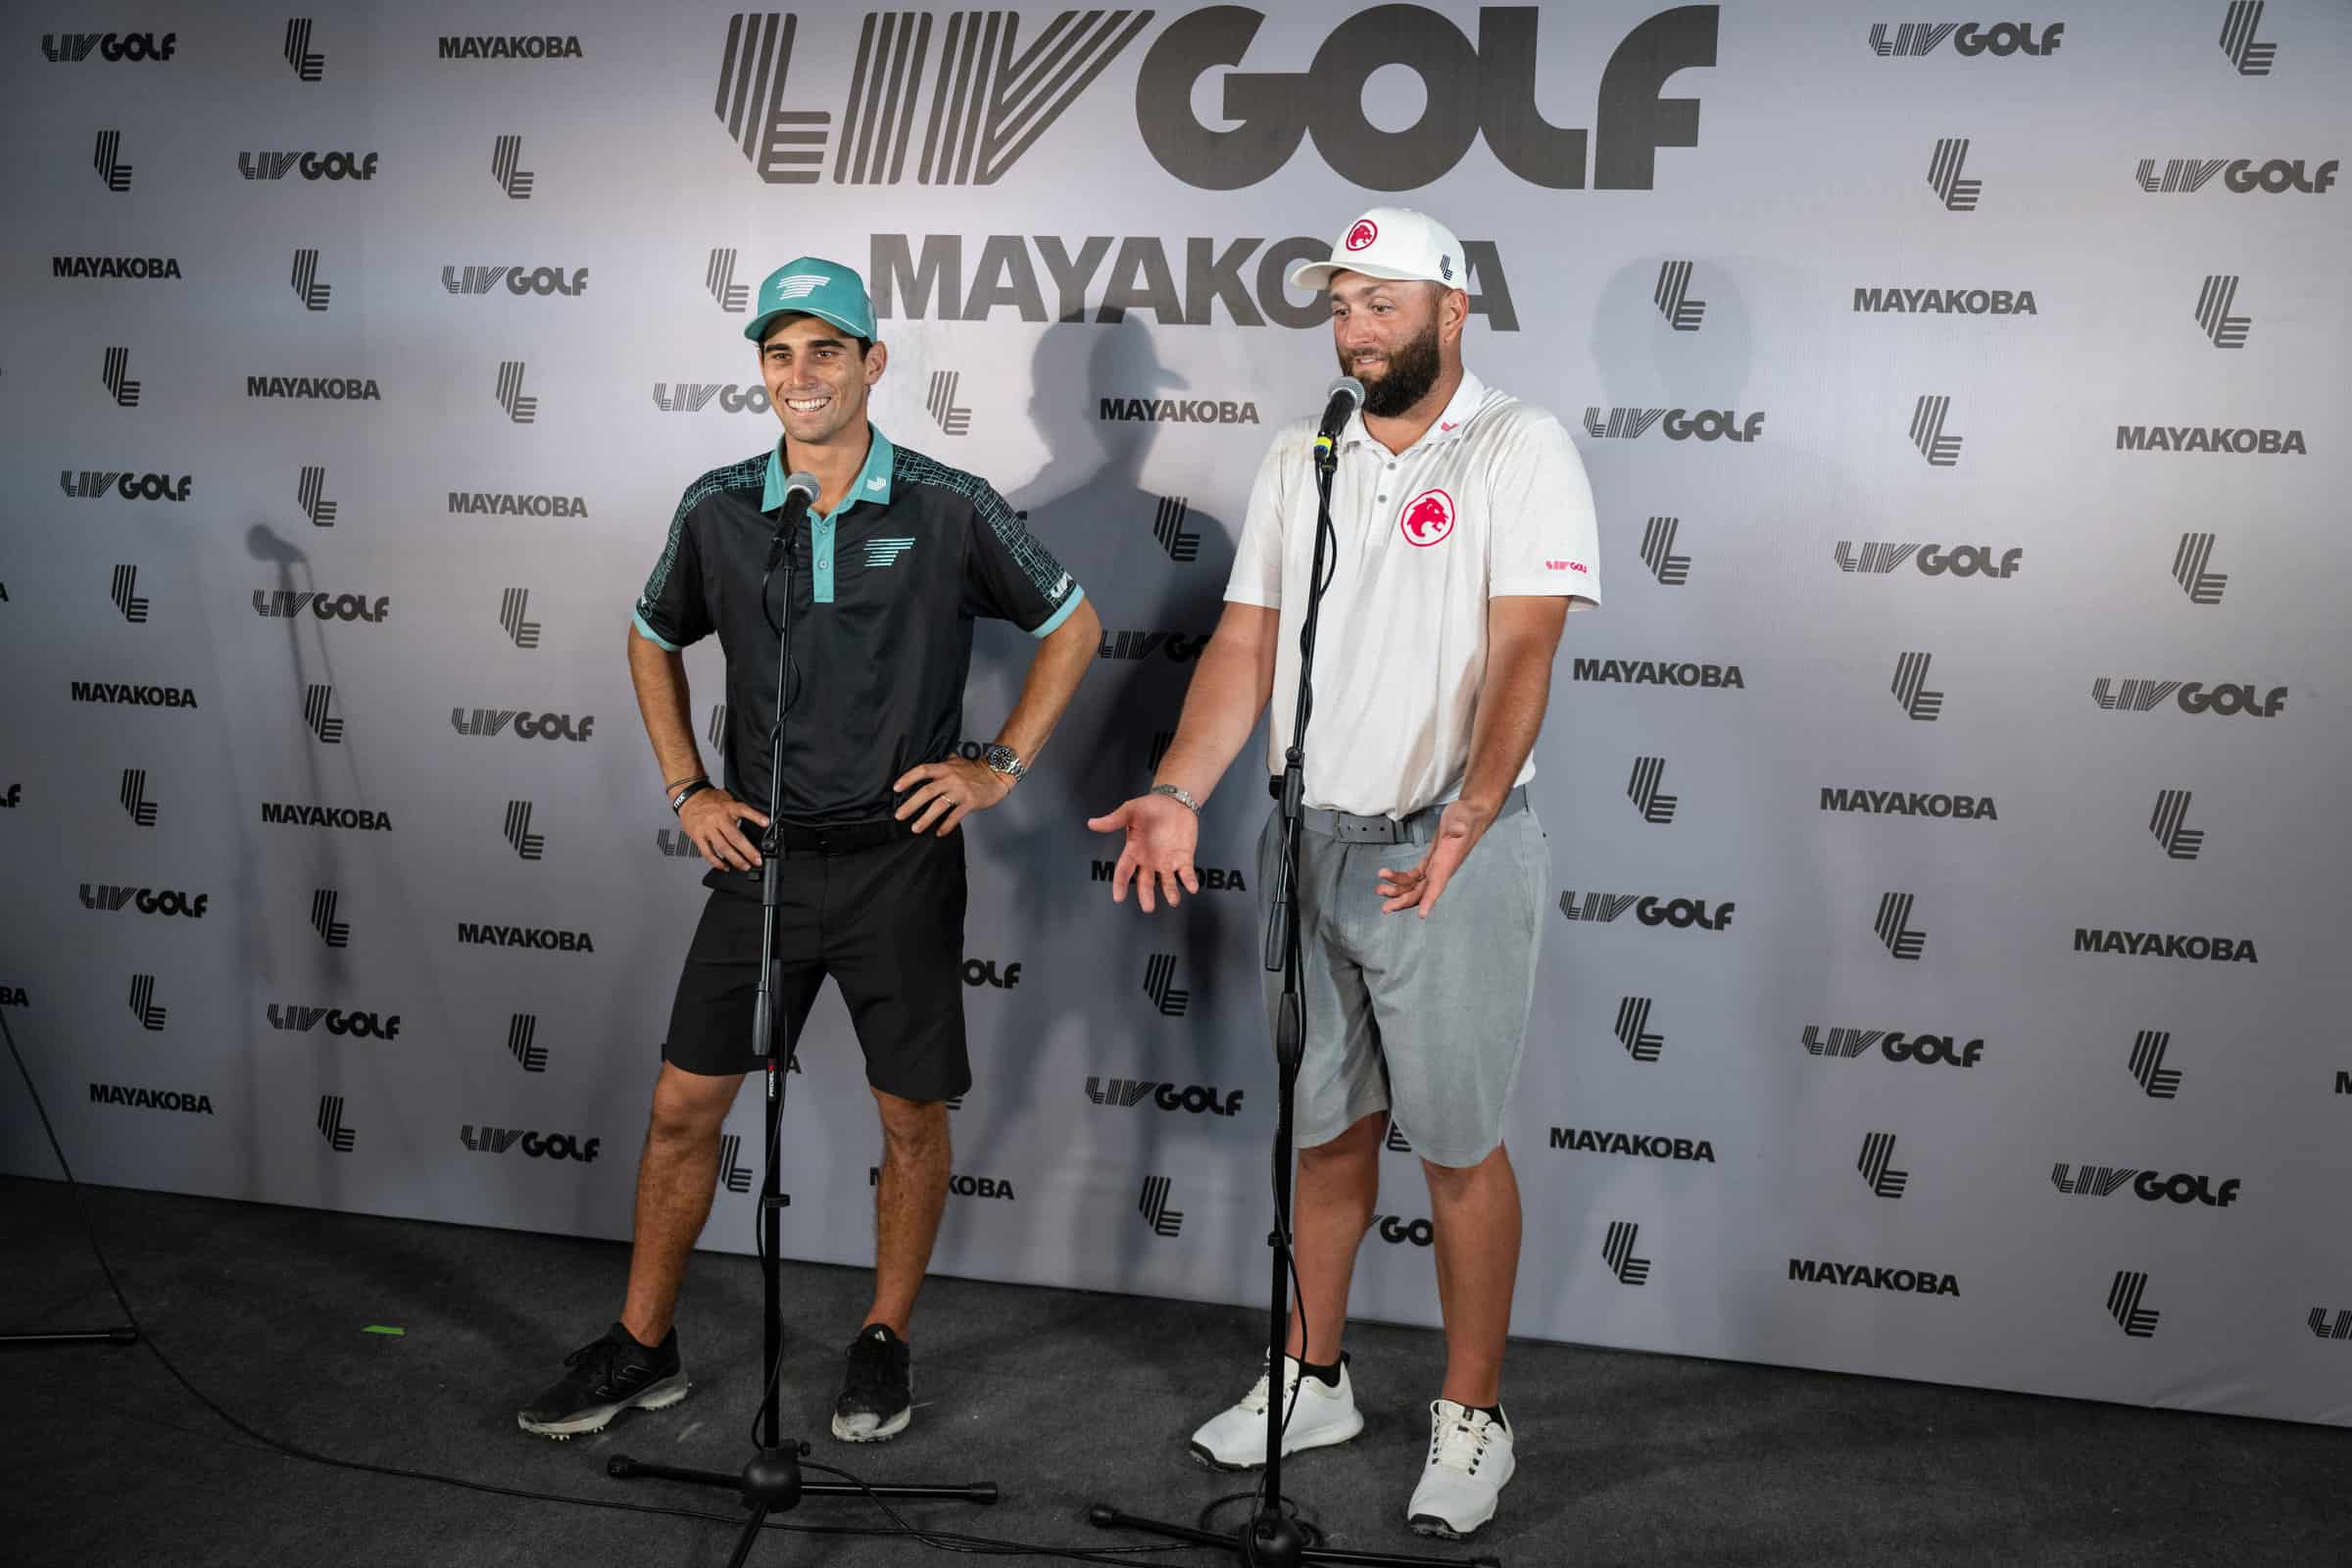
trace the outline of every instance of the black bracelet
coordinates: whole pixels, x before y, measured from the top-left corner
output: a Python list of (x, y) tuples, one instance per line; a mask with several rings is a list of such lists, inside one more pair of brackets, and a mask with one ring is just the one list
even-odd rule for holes
[(670, 798), (669, 804), (674, 813), (680, 812), (684, 803), (698, 793), (712, 788), (707, 778), (694, 780), (688, 783)]

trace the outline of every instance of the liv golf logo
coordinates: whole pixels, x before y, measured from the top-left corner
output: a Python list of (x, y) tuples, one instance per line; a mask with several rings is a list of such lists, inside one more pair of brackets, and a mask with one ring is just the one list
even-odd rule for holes
[(1189, 501), (1185, 496), (1159, 497), (1156, 503), (1152, 534), (1173, 563), (1189, 564), (1198, 559), (1200, 536), (1199, 530), (1187, 530), (1183, 525), (1189, 511)]
[(2191, 797), (2191, 791), (2161, 789), (2149, 825), (2150, 831), (2170, 858), (2178, 860), (2195, 860), (2199, 856), (2205, 834), (2202, 830), (2189, 828), (2183, 824)]
[(1927, 937), (1925, 930), (1909, 927), (1915, 896), (1907, 893), (1889, 891), (1884, 895), (1874, 925), (1874, 931), (1895, 959), (1916, 961), (1922, 957)]
[(2251, 323), (2250, 317), (2230, 315), (2239, 279), (2236, 274), (2207, 274), (2201, 288), (2194, 316), (2208, 339), (2219, 349), (2238, 349), (2246, 345)]
[(162, 1032), (166, 1027), (168, 1008), (154, 1003), (156, 981), (154, 975), (141, 973), (132, 975), (128, 996), (128, 1007), (138, 1019), (143, 1030), (151, 1032)]
[(134, 167), (121, 159), (121, 130), (99, 130), (95, 141), (94, 167), (106, 188), (115, 193), (124, 193), (130, 188)]
[(1702, 323), (1707, 302), (1688, 297), (1693, 265), (1690, 261), (1669, 260), (1662, 264), (1652, 299), (1661, 315), (1675, 331), (1697, 331)]
[(504, 821), (504, 836), (521, 859), (538, 862), (544, 857), (545, 835), (532, 832), (530, 826), (534, 805), (527, 801), (512, 800), (507, 803)]
[(324, 683), (306, 686), (304, 705), (304, 717), (306, 725), (320, 743), (333, 745), (342, 743), (345, 725), (344, 719), (333, 715), (333, 687)]
[(537, 396), (523, 394), (523, 388), (526, 364), (520, 361), (503, 361), (497, 378), (496, 393), (498, 403), (506, 412), (511, 423), (529, 424), (535, 422)]
[(1612, 1273), (1621, 1284), (1632, 1287), (1645, 1286), (1651, 1264), (1650, 1260), (1634, 1256), (1633, 1250), (1640, 1227), (1635, 1222), (1613, 1221), (1608, 1227), (1602, 1250), (1604, 1258)]
[(2340, 161), (2328, 158), (2307, 173), (2304, 159), (2200, 158), (2168, 158), (2159, 176), (2154, 158), (2138, 159), (2134, 178), (2147, 193), (2196, 193), (2221, 174), (2225, 189), (2234, 194), (2298, 192), (2306, 194), (2325, 194), (2332, 188)]
[(1674, 820), (1680, 797), (1664, 793), (1661, 788), (1664, 759), (1657, 757), (1636, 758), (1627, 795), (1640, 811), (1644, 821), (1654, 825), (1669, 825)]
[(2147, 712), (2173, 698), (2179, 710), (2187, 713), (2245, 714), (2258, 717), (2275, 716), (2283, 710), (2289, 690), (2280, 685), (2258, 697), (2253, 683), (2221, 683), (2098, 676), (2092, 682), (2092, 696), (2099, 709), (2112, 711)]
[(1650, 1033), (1647, 1028), (1653, 1000), (1647, 997), (1628, 996), (1621, 1000), (1616, 1018), (1615, 1033), (1631, 1057), (1637, 1062), (1653, 1063), (1658, 1060), (1664, 1043), (1661, 1035)]
[(1936, 142), (1927, 178), (1945, 210), (1955, 212), (1974, 212), (1977, 208), (1983, 181), (1976, 178), (1964, 178), (1961, 173), (1970, 146), (1969, 138), (1942, 138)]
[(738, 254), (735, 248), (714, 248), (710, 251), (706, 276), (706, 287), (723, 312), (730, 314), (742, 314), (747, 311), (749, 286), (734, 281)]
[(1652, 515), (1647, 519), (1641, 551), (1642, 559), (1662, 586), (1681, 586), (1687, 583), (1690, 565), (1690, 557), (1674, 554), (1673, 548), (1679, 527), (1679, 517)]
[(1587, 892), (1580, 904), (1575, 889), (1562, 892), (1557, 905), (1564, 918), (1572, 922), (1613, 923), (1631, 908), (1641, 924), (1653, 927), (1667, 925), (1678, 929), (1696, 928), (1712, 931), (1728, 930), (1737, 906), (1736, 902), (1722, 902), (1711, 909), (1707, 901), (1685, 898), (1666, 900), (1651, 896)]
[(319, 252), (316, 249), (297, 249), (294, 254), (291, 277), (292, 289), (307, 311), (321, 314), (330, 308), (331, 285), (318, 281)]
[(323, 77), (324, 55), (310, 49), (314, 22), (308, 18), (294, 18), (287, 21), (285, 27), (283, 57), (301, 80), (308, 83), (316, 83)]
[(753, 1179), (753, 1169), (741, 1159), (741, 1135), (728, 1134), (722, 1137), (720, 1154), (720, 1178), (729, 1192), (741, 1195), (749, 1192)]
[(43, 33), (41, 48), (49, 63), (83, 63), (95, 52), (104, 62), (169, 62), (174, 58), (177, 32), (166, 32), (159, 41), (155, 33), (76, 32)]
[(154, 827), (158, 818), (158, 805), (146, 797), (146, 770), (137, 768), (126, 768), (121, 773), (120, 802), (137, 826), (144, 828)]
[(356, 1143), (356, 1130), (346, 1125), (344, 1118), (345, 1098), (338, 1095), (327, 1095), (320, 1098), (316, 1119), (317, 1128), (331, 1148), (338, 1153), (350, 1153)]
[[(836, 184), (897, 184), (906, 172), (911, 139), (918, 117), (927, 128), (912, 171), (924, 184), (994, 184), (1038, 140), (1151, 21), (1150, 12), (1064, 12), (1027, 46), (1019, 50), (1020, 17), (1011, 11), (950, 13), (929, 85), (930, 111), (918, 115), (933, 42), (933, 16), (916, 12), (868, 14), (849, 74), (833, 173)], [(812, 184), (821, 178), (834, 119), (831, 111), (787, 110), (782, 105), (800, 19), (792, 14), (744, 13), (729, 18), (712, 110), (763, 182)], [(891, 84), (886, 103), (862, 84), (879, 87)]]
[(517, 134), (508, 134), (495, 137), (491, 170), (494, 180), (511, 200), (529, 200), (535, 180), (535, 172), (520, 169), (521, 137)]
[(1945, 693), (1925, 688), (1933, 655), (1926, 653), (1913, 652), (1901, 654), (1890, 689), (1907, 715), (1915, 721), (1935, 721), (1939, 718)]
[[(1450, 172), (1482, 134), (1493, 157), (1525, 182), (1555, 189), (1652, 189), (1656, 149), (1697, 145), (1698, 100), (1660, 95), (1678, 71), (1716, 64), (1717, 7), (1684, 5), (1647, 18), (1609, 54), (1599, 83), (1595, 135), (1546, 122), (1532, 102), (1539, 18), (1533, 7), (1484, 10), (1475, 43), (1446, 16), (1416, 5), (1369, 9), (1342, 22), (1292, 71), (1241, 70), (1267, 15), (1239, 5), (1211, 7), (1177, 17), (1153, 43), (1139, 69), (1135, 110), (1144, 146), (1167, 172), (1197, 189), (1229, 190), (1254, 185), (1282, 171), (1308, 139), (1340, 177), (1381, 191), (1420, 188)], [(1002, 178), (1154, 19), (1152, 11), (1063, 11), (1024, 46), (1020, 15), (1009, 10), (952, 12), (940, 29), (929, 13), (870, 13), (847, 69), (826, 60), (822, 79), (850, 81), (836, 136), (832, 111), (783, 108), (798, 18), (774, 13), (734, 15), (726, 29), (713, 111), (763, 181), (815, 184), (831, 157), (834, 183), (992, 184)], [(1367, 119), (1362, 100), (1366, 80), (1388, 64), (1408, 64), (1421, 74), (1428, 108), (1411, 126), (1390, 131)], [(1240, 125), (1201, 124), (1193, 108), (1195, 87), (1205, 79), (1227, 82), (1223, 111)]]
[(2171, 1041), (2170, 1031), (2141, 1030), (2136, 1034), (2130, 1059), (2131, 1072), (2148, 1099), (2176, 1099), (2182, 1079), (2181, 1070), (2165, 1068), (2164, 1062)]
[(1148, 960), (1146, 976), (1143, 989), (1162, 1017), (1184, 1017), (1189, 1007), (1190, 991), (1173, 985), (1178, 957), (1171, 954), (1154, 954)]
[(2219, 42), (2220, 47), (2240, 76), (2266, 76), (2270, 74), (2277, 51), (2276, 43), (2257, 41), (2256, 36), (2265, 8), (2264, 0), (2231, 0), (2227, 9)]
[(137, 567), (130, 564), (118, 564), (113, 568), (110, 593), (112, 599), (126, 622), (136, 625), (146, 623), (150, 609), (150, 599), (136, 593)]
[(1708, 443), (1722, 438), (1739, 444), (1758, 441), (1767, 413), (1755, 411), (1743, 418), (1734, 410), (1636, 407), (1612, 406), (1604, 419), (1599, 406), (1587, 406), (1583, 425), (1593, 439), (1637, 439), (1662, 419), (1665, 436), (1677, 442), (1695, 438)]
[(1143, 1183), (1139, 1208), (1149, 1227), (1154, 1234), (1164, 1239), (1172, 1239), (1179, 1235), (1185, 1217), (1183, 1211), (1171, 1207), (1172, 1179), (1164, 1176), (1148, 1176)]
[(2212, 533), (2183, 533), (2177, 551), (2173, 570), (2174, 577), (2194, 605), (2211, 606), (2221, 603), (2229, 579), (2227, 574), (2207, 571), (2217, 537)]
[(528, 589), (508, 587), (503, 594), (499, 620), (518, 650), (535, 650), (539, 645), (541, 626), (539, 622), (527, 618)]
[(1887, 1060), (1925, 1065), (1946, 1064), (1963, 1069), (1974, 1069), (1981, 1059), (1984, 1042), (1981, 1036), (1962, 1043), (1954, 1036), (1832, 1026), (1824, 1039), (1820, 1024), (1804, 1024), (1801, 1039), (1807, 1054), (1826, 1060), (1851, 1060), (1876, 1047)]
[(515, 1013), (511, 1015), (506, 1041), (506, 1049), (524, 1072), (535, 1074), (546, 1072), (548, 1049), (535, 1043), (537, 1016), (532, 1013)]
[(1875, 1132), (1867, 1134), (1856, 1165), (1866, 1185), (1877, 1197), (1897, 1200), (1904, 1196), (1909, 1178), (1909, 1172), (1892, 1168), (1891, 1161), (1896, 1141), (1896, 1134)]
[(349, 945), (350, 925), (335, 918), (339, 896), (336, 890), (320, 889), (315, 891), (312, 903), (311, 924), (329, 949), (343, 949)]
[(1873, 23), (1867, 36), (1872, 50), (1881, 57), (1923, 57), (1935, 53), (1948, 37), (1956, 54), (1964, 57), (2023, 55), (2041, 58), (2057, 52), (2063, 41), (2065, 23), (2046, 24), (2037, 35), (2032, 23), (1996, 23), (1907, 22), (1897, 24), (1890, 37), (1886, 23)]
[(2145, 1339), (2153, 1336), (2160, 1317), (2158, 1310), (2142, 1306), (2148, 1280), (2146, 1272), (2119, 1270), (2114, 1276), (2107, 1301), (2107, 1310), (2128, 1337)]
[(1955, 467), (1964, 438), (1945, 435), (1944, 430), (1950, 400), (1949, 396), (1922, 395), (1916, 402), (1910, 428), (1910, 439), (1931, 466)]
[(127, 377), (128, 347), (124, 346), (110, 346), (105, 349), (102, 364), (102, 383), (118, 407), (134, 408), (139, 405), (142, 383)]
[(297, 495), (299, 508), (314, 525), (319, 527), (333, 527), (339, 504), (324, 497), (325, 467), (318, 466), (301, 467), (298, 483)]
[(970, 425), (970, 409), (956, 402), (959, 371), (936, 371), (931, 375), (926, 407), (945, 434), (958, 436), (968, 433)]
[(1916, 566), (1921, 575), (2008, 579), (2022, 566), (2023, 547), (2015, 547), (1996, 553), (1992, 546), (1962, 545), (1947, 549), (1939, 543), (1893, 542), (1838, 540), (1832, 554), (1841, 572), (1868, 575), (1887, 575), (1916, 554)]

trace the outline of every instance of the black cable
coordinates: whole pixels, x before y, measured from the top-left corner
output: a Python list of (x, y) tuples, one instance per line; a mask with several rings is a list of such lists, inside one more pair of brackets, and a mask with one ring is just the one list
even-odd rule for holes
[[(764, 1152), (768, 1169), (773, 1167), (780, 1150), (780, 1128), (792, 1056), (788, 1056), (785, 1065), (777, 1071), (775, 1113), (771, 1118), (762, 1100), (762, 1118), (766, 1133)], [(754, 1404), (751, 1420), (751, 1442), (756, 1450), (762, 1446), (760, 1431), (760, 1421), (769, 1395), (780, 1381), (783, 1358), (779, 1352), (774, 1366), (770, 1368), (760, 1397)], [(764, 1270), (768, 1256), (765, 1243), (764, 1195), (754, 1204), (753, 1221), (756, 1255)]]
[[(741, 1518), (692, 1509), (564, 1494), (481, 1482), (436, 1472), (347, 1459), (320, 1453), (268, 1435), (247, 1424), (194, 1385), (170, 1358), (136, 1315), (104, 1253), (84, 1198), (4, 1012), (0, 1010), (0, 1039), (5, 1041), (71, 1193), (88, 1245), (124, 1319), (170, 1376), (203, 1407), (242, 1436), (280, 1455), (332, 1468), (437, 1484), (488, 1494), (619, 1511), (685, 1518), (741, 1528)], [(763, 1529), (814, 1536), (850, 1536), (888, 1539), (911, 1538), (940, 1550), (994, 1555), (1028, 1555), (1070, 1561), (1120, 1564), (1145, 1553), (1215, 1549), (1188, 1544), (1085, 1549), (1037, 1544), (953, 1532), (925, 1531), (908, 1524), (860, 1479), (829, 1466), (809, 1463), (807, 1467), (857, 1485), (896, 1527), (797, 1525), (769, 1519)]]

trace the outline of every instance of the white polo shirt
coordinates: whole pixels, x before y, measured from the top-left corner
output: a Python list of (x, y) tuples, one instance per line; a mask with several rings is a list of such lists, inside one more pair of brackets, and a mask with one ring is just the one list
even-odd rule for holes
[[(1396, 817), (1459, 796), (1469, 762), (1473, 721), (1488, 660), (1488, 600), (1501, 596), (1567, 596), (1572, 610), (1599, 604), (1596, 519), (1589, 480), (1567, 431), (1551, 414), (1489, 387), (1468, 372), (1443, 414), (1413, 446), (1395, 456), (1366, 433), (1359, 411), (1341, 436), (1331, 508), (1337, 547), (1319, 623), (1303, 795), (1309, 806)], [(1317, 509), (1311, 451), (1316, 421), (1307, 418), (1281, 429), (1257, 475), (1225, 599), (1281, 611), (1267, 753), (1269, 770), (1279, 774), (1291, 736), (1299, 668), (1298, 639), (1308, 599)], [(1515, 782), (1535, 775), (1532, 756)]]

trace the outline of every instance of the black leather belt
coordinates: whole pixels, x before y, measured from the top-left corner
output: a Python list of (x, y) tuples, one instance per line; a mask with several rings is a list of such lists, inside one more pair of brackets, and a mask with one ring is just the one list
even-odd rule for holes
[[(779, 847), (788, 856), (830, 856), (855, 853), (913, 838), (909, 826), (891, 817), (877, 820), (826, 826), (808, 826), (782, 821), (776, 824)], [(747, 834), (757, 844), (761, 836), (757, 832)]]

